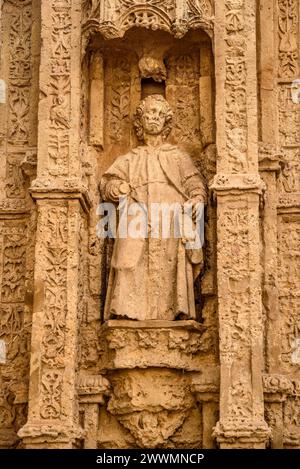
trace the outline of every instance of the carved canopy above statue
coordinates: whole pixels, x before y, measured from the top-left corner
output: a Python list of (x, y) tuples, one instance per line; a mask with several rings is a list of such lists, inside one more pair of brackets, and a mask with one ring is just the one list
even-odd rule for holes
[(87, 45), (89, 37), (95, 32), (99, 32), (107, 39), (122, 37), (130, 29), (134, 27), (141, 27), (154, 30), (163, 30), (168, 32), (179, 38), (183, 37), (190, 29), (196, 29), (201, 28), (211, 36), (213, 29), (213, 0), (146, 0), (83, 0), (83, 41), (84, 47)]

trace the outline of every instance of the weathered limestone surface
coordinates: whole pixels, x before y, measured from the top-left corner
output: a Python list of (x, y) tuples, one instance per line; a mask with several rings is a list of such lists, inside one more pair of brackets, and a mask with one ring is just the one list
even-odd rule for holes
[[(0, 448), (300, 448), (300, 159), (300, 56), (300, 0), (20, 0), (2, 0), (0, 21)], [(97, 208), (102, 197), (131, 193), (131, 181), (127, 173), (129, 186), (109, 186), (112, 166), (122, 155), (155, 156), (157, 164), (149, 169), (155, 174), (164, 153), (170, 150), (175, 160), (185, 161), (180, 172), (182, 186), (176, 183), (175, 169), (167, 165), (158, 182), (165, 187), (157, 192), (162, 201), (169, 202), (172, 186), (177, 198), (189, 187), (187, 198), (205, 202), (205, 243), (197, 261), (187, 261), (180, 242), (163, 245), (161, 238), (147, 245), (148, 253), (134, 273), (148, 289), (128, 299), (135, 289), (129, 277), (127, 294), (123, 276), (118, 277), (114, 242), (97, 236)], [(160, 131), (146, 127), (147, 106), (142, 107), (140, 129), (134, 128), (136, 110), (153, 95), (163, 96)], [(186, 307), (176, 308), (180, 302), (173, 291), (186, 296)], [(125, 297), (113, 302), (110, 293), (121, 291)], [(174, 258), (184, 260), (171, 275)], [(148, 187), (152, 179), (144, 171), (143, 182)], [(124, 316), (122, 306), (133, 305)], [(162, 246), (171, 252), (162, 257)], [(186, 183), (193, 176), (198, 184)]]

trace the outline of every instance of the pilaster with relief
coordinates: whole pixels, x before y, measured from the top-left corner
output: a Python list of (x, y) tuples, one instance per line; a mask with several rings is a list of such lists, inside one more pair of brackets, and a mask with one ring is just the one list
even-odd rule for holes
[(28, 192), (28, 187), (35, 172), (36, 162), (36, 121), (37, 103), (35, 98), (38, 78), (39, 46), (39, 27), (33, 28), (34, 23), (39, 23), (39, 14), (36, 0), (7, 0), (0, 5), (1, 48), (0, 69), (1, 82), (0, 117), (0, 153), (1, 157), (0, 182), (0, 338), (1, 355), (0, 380), (0, 412), (1, 416), (0, 447), (7, 448), (22, 446), (16, 432), (26, 423), (27, 413), (29, 364), (30, 356), (30, 335), (32, 315), (32, 300), (34, 249), (36, 214)]
[[(263, 141), (260, 167), (262, 176), (267, 185), (267, 195), (265, 203), (263, 220), (264, 224), (264, 304), (266, 312), (266, 370), (270, 374), (267, 383), (272, 383), (274, 389), (279, 388), (265, 394), (265, 417), (272, 430), (271, 448), (299, 448), (299, 441), (300, 428), (298, 406), (299, 399), (297, 386), (285, 386), (291, 376), (293, 380), (299, 379), (299, 229), (300, 212), (299, 157), (300, 142), (299, 137), (300, 110), (299, 97), (299, 0), (268, 0), (261, 10), (261, 29), (262, 33), (261, 94), (262, 102), (261, 135)], [(270, 23), (270, 18), (274, 19), (269, 29), (265, 29), (266, 22)], [(282, 382), (287, 389), (282, 392)], [(269, 47), (262, 48), (267, 42)], [(266, 159), (266, 148), (269, 154)]]
[(263, 337), (259, 227), (259, 205), (264, 186), (258, 173), (257, 97), (256, 82), (256, 3), (252, 0), (226, 0), (222, 2), (216, 2), (215, 23), (217, 142), (218, 159), (217, 174), (211, 186), (213, 192), (217, 200), (218, 272), (218, 293), (219, 315), (221, 380), (220, 399), (220, 419), (215, 429), (214, 434), (221, 448), (264, 448), (269, 438), (269, 430), (264, 420), (262, 375), (263, 363)]
[(79, 406), (76, 387), (78, 362), (78, 332), (84, 312), (86, 271), (87, 229), (86, 217), (89, 205), (87, 191), (81, 179), (80, 144), (80, 100), (81, 0), (41, 1), (41, 3), (41, 26), (42, 47), (41, 51), (37, 178), (33, 182), (30, 189), (32, 197), (36, 200), (38, 213), (35, 253), (34, 296), (34, 309), (32, 329), (29, 413), (27, 424), (20, 430), (19, 434), (27, 448), (75, 448), (84, 433), (79, 424)]
[[(300, 322), (299, 308), (300, 296), (299, 269), (300, 239), (300, 189), (299, 166), (300, 145), (299, 130), (300, 123), (299, 78), (299, 67), (300, 63), (299, 50), (300, 33), (299, 26), (299, 0), (286, 1), (278, 0), (276, 7), (277, 26), (276, 30), (277, 44), (277, 97), (278, 117), (276, 129), (281, 151), (280, 166), (281, 170), (277, 182), (278, 203), (277, 208), (278, 242), (278, 306), (279, 314), (276, 326), (278, 331), (279, 341), (279, 357), (277, 370), (284, 374), (299, 380), (299, 350), (300, 336), (299, 332)], [(285, 429), (293, 420), (294, 428), (292, 433), (294, 437), (286, 439), (286, 447), (294, 446), (299, 448), (300, 423), (296, 413), (291, 410), (294, 404), (289, 396), (284, 407), (284, 415)]]

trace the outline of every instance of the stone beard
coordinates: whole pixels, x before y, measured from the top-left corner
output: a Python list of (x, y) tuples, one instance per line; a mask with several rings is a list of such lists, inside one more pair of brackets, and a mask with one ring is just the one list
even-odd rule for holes
[[(161, 236), (154, 238), (148, 233), (147, 237), (137, 239), (132, 237), (123, 238), (117, 237), (114, 244), (105, 309), (105, 320), (111, 319), (158, 320), (195, 319), (194, 281), (203, 266), (203, 258), (202, 249), (187, 250), (182, 238), (171, 237), (165, 238)], [(149, 214), (152, 204), (194, 204), (206, 202), (206, 192), (203, 180), (189, 155), (177, 147), (163, 142), (171, 130), (172, 112), (166, 100), (160, 94), (148, 97), (140, 103), (135, 116), (135, 126), (138, 137), (144, 144), (134, 149), (127, 154), (119, 157), (103, 176), (100, 184), (101, 194), (104, 201), (118, 202), (120, 196), (126, 195), (128, 203), (140, 203), (147, 207)], [(170, 219), (170, 224), (175, 220)]]

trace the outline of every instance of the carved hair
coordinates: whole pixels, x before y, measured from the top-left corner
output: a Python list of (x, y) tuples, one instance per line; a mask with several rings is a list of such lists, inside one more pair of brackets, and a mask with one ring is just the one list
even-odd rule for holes
[(146, 98), (142, 100), (137, 109), (134, 118), (134, 125), (138, 139), (141, 141), (144, 141), (144, 131), (142, 119), (146, 104), (148, 101), (153, 100), (163, 103), (163, 110), (165, 113), (165, 124), (164, 128), (162, 132), (164, 139), (166, 139), (171, 131), (172, 128), (173, 112), (169, 104), (163, 96), (156, 94), (155, 95), (151, 95)]

